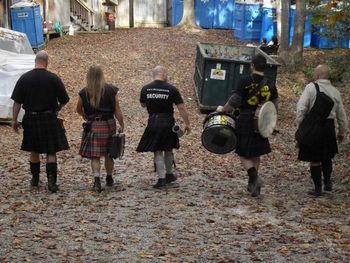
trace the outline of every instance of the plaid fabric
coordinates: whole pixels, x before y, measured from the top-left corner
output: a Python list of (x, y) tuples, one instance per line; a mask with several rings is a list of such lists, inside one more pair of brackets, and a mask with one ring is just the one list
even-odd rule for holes
[(172, 130), (175, 121), (172, 115), (164, 114), (154, 114), (149, 117), (148, 124), (142, 136), (138, 146), (136, 150), (139, 152), (146, 152), (165, 151), (169, 151), (175, 148), (179, 149), (180, 145), (179, 144), (179, 140), (176, 134)]
[(33, 115), (28, 113), (24, 115), (22, 122), (23, 130), (23, 139), (22, 143), (21, 150), (32, 152), (52, 154), (60, 151), (69, 149), (69, 147), (65, 133), (65, 129), (58, 120), (56, 114), (52, 113), (42, 113)]
[(83, 157), (89, 158), (107, 156), (109, 151), (110, 146), (112, 141), (112, 135), (116, 133), (116, 123), (115, 119), (111, 119), (104, 121), (92, 121), (91, 132), (83, 132), (83, 135), (80, 149), (79, 154)]
[(334, 158), (335, 154), (338, 153), (338, 148), (336, 138), (334, 119), (328, 119), (325, 123), (325, 125), (322, 130), (321, 139), (320, 143), (316, 143), (315, 145), (311, 146), (299, 145), (298, 159), (302, 161), (313, 162), (319, 162), (330, 159)]
[(271, 152), (269, 141), (267, 138), (263, 138), (259, 133), (255, 132), (254, 125), (254, 111), (245, 111), (240, 114), (237, 120), (236, 124), (237, 144), (235, 152), (240, 156), (247, 157), (257, 157)]

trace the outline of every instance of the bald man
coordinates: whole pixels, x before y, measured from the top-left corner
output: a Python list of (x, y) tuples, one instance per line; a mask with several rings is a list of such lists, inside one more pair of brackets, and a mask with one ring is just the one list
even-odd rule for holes
[(56, 153), (69, 148), (64, 128), (61, 124), (57, 117), (58, 112), (69, 100), (69, 98), (64, 85), (60, 78), (56, 75), (47, 70), (49, 57), (46, 51), (39, 51), (36, 56), (34, 69), (22, 75), (17, 82), (11, 97), (14, 101), (12, 127), (16, 133), (20, 126), (17, 120), (21, 105), (25, 112), (22, 123), (23, 129), (23, 137), (21, 150), (30, 152), (30, 170), (32, 175), (31, 186), (35, 187), (39, 186), (40, 164), (40, 154), (46, 154), (46, 169), (48, 181), (48, 190), (55, 193), (58, 189), (57, 182), (57, 160)]
[(167, 82), (167, 72), (165, 68), (161, 66), (156, 66), (152, 72), (154, 81), (143, 87), (141, 91), (140, 102), (142, 107), (146, 107), (149, 115), (148, 124), (144, 132), (137, 148), (138, 152), (154, 152), (154, 162), (158, 176), (158, 180), (154, 187), (157, 188), (161, 188), (176, 180), (177, 178), (173, 170), (174, 156), (173, 149), (179, 149), (179, 139), (176, 133), (172, 129), (175, 123), (174, 114), (174, 106), (175, 104), (185, 124), (184, 131), (188, 134), (191, 130), (187, 111), (186, 111), (183, 100), (179, 91), (177, 88)]
[[(311, 177), (314, 183), (315, 189), (309, 193), (316, 196), (320, 196), (323, 194), (322, 189), (322, 176), (323, 174), (324, 191), (332, 191), (332, 183), (331, 176), (333, 168), (332, 165), (332, 160), (338, 151), (337, 138), (340, 143), (344, 140), (347, 130), (348, 124), (346, 115), (339, 91), (333, 86), (329, 80), (329, 68), (325, 65), (318, 65), (315, 70), (315, 82), (307, 85), (297, 104), (297, 111), (296, 120), (298, 125), (300, 125), (302, 121), (313, 106), (315, 102), (317, 92), (316, 89), (316, 83), (319, 87), (319, 90), (329, 96), (333, 100), (334, 105), (326, 121), (324, 122), (322, 130), (322, 138), (320, 138), (319, 142), (309, 146), (303, 145), (299, 145), (299, 149), (298, 160), (310, 162), (310, 169)], [(335, 128), (335, 119), (337, 120), (338, 126), (338, 132), (336, 136)]]

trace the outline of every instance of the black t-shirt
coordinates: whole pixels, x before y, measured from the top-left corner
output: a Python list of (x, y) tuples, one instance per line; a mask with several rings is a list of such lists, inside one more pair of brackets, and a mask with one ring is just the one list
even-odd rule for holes
[(11, 99), (18, 103), (23, 104), (22, 107), (27, 111), (38, 112), (50, 110), (55, 111), (58, 109), (58, 103), (65, 104), (69, 101), (69, 97), (67, 93), (64, 85), (60, 78), (55, 74), (45, 69), (34, 69), (22, 75), (17, 82), (11, 96)]
[(183, 103), (183, 100), (178, 89), (165, 81), (156, 80), (143, 87), (141, 91), (140, 102), (146, 104), (147, 110), (150, 115), (156, 113), (166, 113), (173, 114), (174, 111), (173, 104), (177, 105)]
[(118, 87), (108, 84), (106, 84), (100, 101), (99, 106), (98, 108), (93, 108), (90, 104), (90, 98), (88, 93), (84, 87), (79, 93), (79, 95), (82, 100), (84, 112), (87, 116), (100, 113), (112, 113), (112, 115), (115, 111), (115, 106), (116, 104), (115, 97), (118, 91)]
[(278, 96), (277, 89), (273, 82), (269, 80), (263, 76), (255, 74), (249, 76), (241, 77), (237, 90), (234, 92), (242, 98), (241, 105), (241, 109), (247, 109), (251, 108), (254, 109), (260, 104), (269, 101), (275, 100)]

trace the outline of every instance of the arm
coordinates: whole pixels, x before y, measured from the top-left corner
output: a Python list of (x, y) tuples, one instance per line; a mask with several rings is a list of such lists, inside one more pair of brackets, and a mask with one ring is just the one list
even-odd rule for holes
[(18, 132), (19, 126), (20, 128), (20, 123), (19, 125), (17, 118), (18, 120), (18, 116), (21, 106), (21, 104), (16, 102), (14, 102), (13, 107), (13, 111), (12, 126), (14, 131), (17, 132)]
[(119, 96), (115, 95), (115, 112), (114, 114), (119, 123), (121, 127), (120, 128), (120, 132), (123, 132), (124, 130), (124, 121), (123, 114), (121, 110), (119, 102), (118, 97)]
[(218, 112), (225, 112), (223, 113), (232, 112), (235, 108), (239, 108), (241, 104), (242, 100), (242, 97), (236, 93), (234, 93), (227, 102), (224, 106), (218, 106), (216, 110)]
[[(311, 95), (312, 95), (310, 91), (311, 89), (309, 85), (311, 85), (310, 84), (305, 87), (304, 91), (301, 96), (297, 104), (296, 120), (298, 127), (302, 121), (305, 117), (305, 115), (309, 112), (310, 108)], [(311, 90), (315, 90), (315, 94), (316, 92), (316, 90), (314, 88)]]
[(191, 131), (189, 119), (188, 114), (185, 107), (183, 103), (176, 105), (179, 111), (181, 117), (184, 121), (186, 126), (185, 125), (185, 130), (186, 134), (189, 134)]
[(83, 117), (84, 120), (87, 120), (87, 117), (85, 113), (84, 112), (83, 106), (82, 99), (81, 100), (80, 96), (77, 104), (76, 111), (79, 115)]
[(339, 102), (336, 109), (336, 116), (338, 124), (338, 138), (339, 142), (342, 142), (345, 137), (347, 131), (348, 123), (346, 114), (340, 95), (339, 98)]

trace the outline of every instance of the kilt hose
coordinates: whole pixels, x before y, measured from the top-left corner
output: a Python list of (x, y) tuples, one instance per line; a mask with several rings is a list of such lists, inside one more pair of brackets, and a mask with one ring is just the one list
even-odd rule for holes
[(108, 156), (108, 155), (112, 140), (112, 135), (116, 133), (116, 122), (114, 118), (109, 120), (91, 121), (91, 130), (88, 132), (83, 132), (82, 140), (80, 148), (79, 153), (82, 157), (89, 158), (96, 158)]
[(137, 152), (147, 152), (166, 151), (170, 151), (175, 148), (175, 149), (179, 149), (180, 145), (179, 144), (179, 139), (177, 135), (171, 130), (175, 122), (174, 118), (171, 114), (167, 114), (161, 113), (163, 114), (153, 114), (149, 117), (147, 126), (140, 140), (139, 144), (137, 148)]
[(46, 112), (42, 113), (35, 113), (37, 114), (27, 113), (25, 114), (22, 121), (23, 133), (23, 138), (22, 142), (21, 149), (25, 151), (39, 153), (53, 154), (60, 151), (69, 149), (68, 141), (65, 134), (65, 130), (63, 126), (57, 118), (56, 114), (52, 112)]
[(271, 152), (269, 141), (267, 138), (263, 138), (259, 133), (255, 131), (254, 124), (254, 117), (255, 111), (244, 111), (240, 113), (236, 122), (236, 126), (237, 144), (235, 152), (240, 156), (248, 158), (251, 157), (258, 157), (262, 155), (267, 154)]

